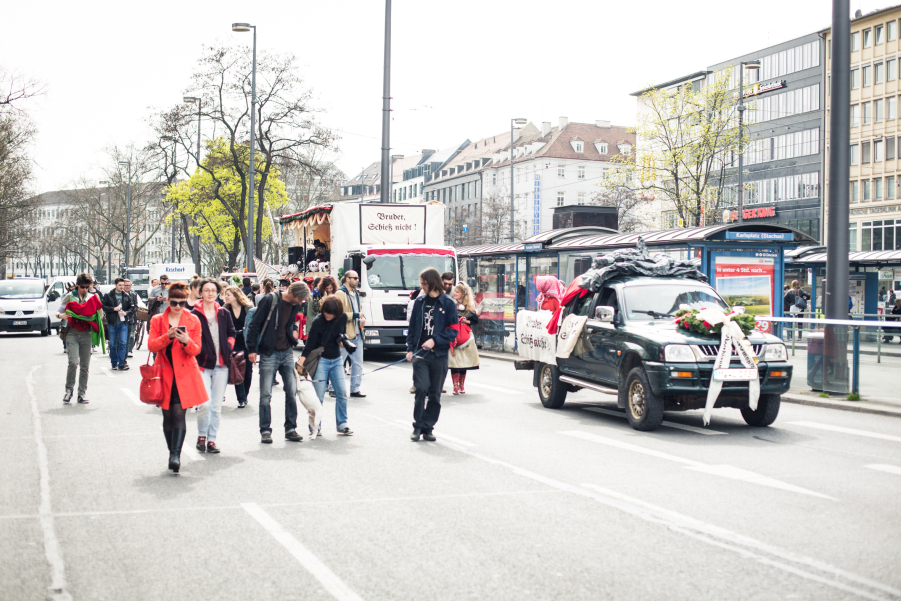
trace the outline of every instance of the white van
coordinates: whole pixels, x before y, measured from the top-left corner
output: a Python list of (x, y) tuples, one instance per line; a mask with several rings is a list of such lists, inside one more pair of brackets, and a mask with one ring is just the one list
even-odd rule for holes
[[(51, 295), (51, 288), (45, 289), (44, 280), (39, 278), (14, 278), (16, 279), (0, 280), (0, 332), (40, 332), (42, 336), (49, 336), (51, 329), (51, 316), (48, 307), (48, 299)], [(60, 297), (55, 297), (58, 306)]]

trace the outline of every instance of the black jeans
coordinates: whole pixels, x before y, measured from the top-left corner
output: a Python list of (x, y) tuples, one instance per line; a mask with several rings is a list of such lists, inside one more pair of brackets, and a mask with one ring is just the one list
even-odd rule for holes
[[(413, 376), (415, 391), (414, 418), (413, 426), (420, 429), (424, 434), (432, 431), (439, 417), (441, 391), (444, 385), (448, 369), (448, 356), (439, 357), (433, 352), (428, 352), (423, 356), (417, 356), (413, 358)], [(428, 403), (426, 406), (426, 398), (428, 398)]]

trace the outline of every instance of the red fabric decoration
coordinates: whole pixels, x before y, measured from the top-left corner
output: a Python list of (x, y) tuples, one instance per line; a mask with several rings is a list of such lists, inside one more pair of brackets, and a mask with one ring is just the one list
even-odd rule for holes
[(561, 304), (554, 313), (547, 327), (547, 331), (551, 334), (557, 334), (559, 317), (566, 306), (570, 304), (573, 300), (584, 297), (589, 291), (580, 287), (579, 286), (580, 277), (576, 277), (570, 285), (562, 299)]
[[(97, 312), (102, 310), (102, 306), (98, 295), (90, 295), (83, 304), (71, 299), (66, 305), (63, 311), (71, 311), (75, 314), (85, 317), (93, 317)], [(92, 321), (76, 320), (72, 320), (73, 322), (84, 324), (87, 331), (87, 325), (95, 332), (99, 332), (99, 327), (97, 323)]]

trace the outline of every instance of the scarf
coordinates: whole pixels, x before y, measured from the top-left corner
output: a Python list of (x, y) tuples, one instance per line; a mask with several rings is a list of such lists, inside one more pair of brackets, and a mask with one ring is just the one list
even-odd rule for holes
[(103, 354), (106, 354), (104, 331), (102, 320), (102, 306), (97, 295), (90, 295), (83, 303), (79, 303), (76, 299), (71, 300), (66, 304), (65, 313), (69, 318), (81, 320), (87, 322), (90, 327), (93, 346), (101, 346)]
[(565, 292), (562, 282), (553, 275), (543, 276), (539, 275), (535, 277), (536, 288), (540, 293), (537, 298), (537, 306), (540, 307), (544, 300), (550, 298), (561, 300)]
[(549, 334), (556, 334), (558, 329), (559, 321), (563, 311), (568, 304), (574, 300), (585, 296), (589, 291), (579, 287), (580, 277), (576, 277), (567, 290), (564, 296), (560, 301), (560, 305), (553, 315), (547, 326), (547, 330)]

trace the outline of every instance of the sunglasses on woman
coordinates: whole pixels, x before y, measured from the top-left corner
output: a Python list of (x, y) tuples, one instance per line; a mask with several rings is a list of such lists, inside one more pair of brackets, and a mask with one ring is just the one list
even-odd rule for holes
[(188, 301), (186, 300), (178, 301), (174, 300), (170, 300), (169, 303), (170, 307), (175, 308), (180, 307), (184, 308), (188, 306)]

